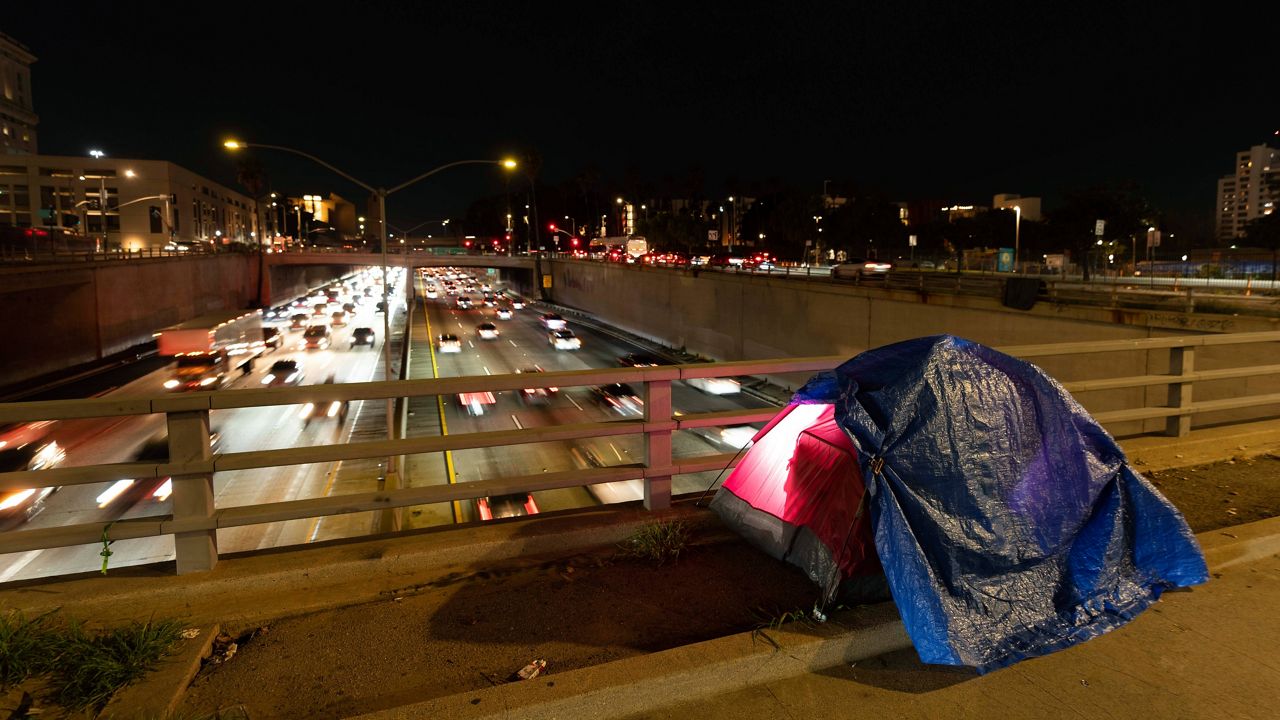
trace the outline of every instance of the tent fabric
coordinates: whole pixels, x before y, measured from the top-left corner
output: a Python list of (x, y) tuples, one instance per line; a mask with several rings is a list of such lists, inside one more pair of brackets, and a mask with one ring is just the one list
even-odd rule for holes
[(872, 545), (870, 515), (861, 501), (865, 492), (852, 440), (836, 421), (832, 404), (797, 404), (786, 407), (755, 437), (755, 442), (726, 481), (711, 506), (732, 527), (767, 554), (800, 567), (831, 598), (845, 578), (881, 574)]
[[(825, 481), (807, 474), (787, 479), (798, 487), (826, 490), (822, 500), (787, 497), (783, 515), (815, 527), (825, 542), (834, 523), (814, 522), (819, 510), (848, 516), (865, 478), (874, 530), (874, 544), (904, 623), (923, 662), (972, 666), (983, 672), (1080, 643), (1124, 624), (1170, 589), (1205, 583), (1208, 574), (1201, 551), (1180, 513), (1128, 464), (1118, 444), (1060, 385), (1034, 365), (951, 335), (902, 342), (862, 353), (830, 373), (821, 373), (796, 394), (796, 402), (833, 404), (835, 419), (852, 439), (861, 473)], [(838, 465), (819, 457), (813, 467), (840, 471)], [(741, 499), (752, 502), (764, 493), (758, 488)]]

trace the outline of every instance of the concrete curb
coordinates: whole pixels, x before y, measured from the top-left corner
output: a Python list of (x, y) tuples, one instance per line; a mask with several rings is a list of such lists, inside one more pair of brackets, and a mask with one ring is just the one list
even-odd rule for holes
[[(865, 659), (911, 646), (893, 604), (882, 604), (836, 614), (828, 623), (795, 630), (767, 630), (767, 639), (748, 632), (664, 651), (471, 692), (467, 692), (377, 712), (356, 716), (360, 720), (395, 720), (424, 717), (476, 720), (518, 717), (533, 720), (549, 720), (568, 717), (618, 718), (677, 702), (685, 702)], [(549, 667), (554, 668), (554, 658), (549, 658)]]
[(138, 718), (169, 718), (178, 708), (189, 685), (199, 671), (204, 658), (209, 656), (214, 639), (220, 631), (220, 626), (215, 623), (197, 627), (201, 634), (183, 642), (177, 653), (163, 661), (159, 669), (147, 675), (138, 683), (128, 686), (115, 694), (98, 717), (103, 720), (134, 720)]

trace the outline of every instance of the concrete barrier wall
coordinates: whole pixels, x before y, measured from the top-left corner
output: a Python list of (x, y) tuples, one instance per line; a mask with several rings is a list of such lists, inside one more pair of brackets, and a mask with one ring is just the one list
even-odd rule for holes
[(258, 281), (256, 260), (248, 256), (231, 253), (209, 257), (178, 257), (19, 269), (7, 268), (0, 278), (0, 306), (5, 308), (12, 333), (0, 347), (0, 386), (6, 386), (92, 361), (150, 341), (155, 330), (212, 311), (247, 307), (256, 300)]
[[(915, 337), (947, 333), (993, 346), (1126, 339), (1210, 332), (1246, 332), (1280, 329), (1278, 321), (1266, 318), (1131, 311), (1040, 303), (1029, 312), (1005, 308), (997, 299), (887, 290), (818, 281), (744, 276), (575, 261), (552, 261), (553, 300), (589, 312), (629, 332), (719, 361), (833, 354), (852, 356), (864, 350)], [(1169, 367), (1167, 350), (1037, 359), (1036, 363), (1061, 381), (1166, 373)], [(1162, 387), (1083, 393), (1078, 399), (1093, 412), (1166, 404), (1167, 390)], [(1275, 363), (1274, 345), (1200, 349), (1195, 363), (1199, 369)], [(1196, 399), (1204, 400), (1280, 391), (1280, 377), (1196, 384)], [(1196, 425), (1277, 415), (1275, 407), (1198, 416)], [(1118, 435), (1162, 429), (1163, 420), (1115, 426)], [(805, 378), (779, 378), (793, 388)]]

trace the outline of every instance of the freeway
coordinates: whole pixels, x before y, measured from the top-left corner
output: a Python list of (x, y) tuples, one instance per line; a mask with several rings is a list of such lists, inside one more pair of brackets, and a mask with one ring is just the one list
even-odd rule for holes
[[(440, 377), (513, 373), (535, 368), (551, 371), (618, 366), (620, 356), (645, 350), (621, 335), (570, 322), (582, 345), (578, 350), (556, 350), (538, 316), (543, 312), (528, 305), (502, 320), (492, 306), (461, 310), (442, 291), (438, 299), (425, 299), (406, 335), (411, 343), (409, 377)], [(588, 387), (565, 387), (544, 397), (511, 390), (477, 398), (410, 398), (408, 436), (506, 429), (639, 417), (643, 406), (637, 402), (611, 403)], [(410, 486), (498, 478), (582, 468), (636, 464), (643, 460), (643, 436), (627, 436), (477, 449), (406, 457), (404, 478)], [(378, 439), (386, 436), (381, 403), (354, 403), (346, 417), (302, 422), (297, 405), (213, 411), (210, 428), (219, 435), (215, 452), (236, 452)], [(215, 473), (214, 482), (217, 507), (230, 507), (375, 490), (383, 471), (375, 459)], [(229, 388), (260, 387), (273, 361), (297, 360), (306, 372), (301, 384), (382, 380), (381, 323), (370, 305), (362, 306), (346, 327), (334, 329), (334, 343), (328, 350), (299, 349), (301, 333), (283, 331), (287, 344), (264, 358), (252, 372), (233, 381)], [(540, 491), (531, 496), (408, 508), (405, 526), (411, 528), (641, 499), (641, 482), (635, 480), (581, 488)], [(67, 450), (66, 466), (131, 461), (144, 446), (164, 436), (163, 415), (133, 418), (60, 422), (53, 437)], [(145, 493), (127, 492), (108, 502), (101, 499), (111, 483), (62, 487), (24, 527), (32, 529), (169, 514), (170, 502)], [(373, 512), (219, 530), (219, 552), (229, 553), (367, 534), (373, 528)], [(0, 555), (0, 582), (95, 571), (102, 567), (101, 544)], [(676, 457), (733, 452), (749, 438), (754, 429), (745, 426), (724, 431), (715, 428), (676, 432), (672, 440)], [(672, 401), (676, 412), (691, 413), (771, 405), (746, 393), (714, 395), (675, 382)], [(117, 568), (172, 559), (171, 537), (117, 541), (111, 545), (110, 567)], [(162, 395), (167, 369), (145, 375), (110, 392), (114, 396)], [(714, 472), (675, 478), (673, 493), (701, 492), (717, 476)], [(373, 347), (348, 348), (352, 328), (375, 327), (378, 336)], [(447, 333), (458, 335), (460, 353), (438, 353), (432, 337)], [(483, 340), (476, 326), (489, 321), (497, 327), (497, 337)], [(393, 304), (393, 323), (403, 327), (405, 307)], [(418, 277), (419, 295), (425, 298), (425, 279)], [(392, 297), (402, 297), (403, 287), (397, 286)]]
[[(540, 317), (543, 311), (530, 306), (513, 311), (509, 320), (499, 318), (496, 308), (480, 306), (478, 292), (474, 309), (458, 309), (456, 299), (438, 291), (439, 298), (424, 300), (425, 309), (411, 330), (412, 340), (410, 370), (412, 377), (447, 377), (514, 373), (536, 368), (549, 371), (618, 367), (620, 357), (643, 349), (619, 336), (570, 321), (569, 327), (582, 342), (579, 350), (559, 350), (552, 346)], [(462, 398), (415, 398), (410, 402), (409, 435), (438, 435), (443, 427), (449, 432), (490, 431), (640, 417), (643, 407), (631, 403), (611, 404), (587, 387), (565, 387), (544, 398), (519, 391), (498, 392), (480, 402), (464, 403)], [(643, 461), (643, 436), (625, 436), (456, 451), (447, 461), (440, 453), (406, 457), (406, 474), (412, 485), (481, 480), (584, 468), (633, 464)], [(640, 480), (533, 493), (534, 506), (543, 511), (638, 500), (643, 496)], [(715, 429), (676, 432), (672, 439), (675, 457), (734, 452), (754, 431), (736, 427), (726, 432)], [(673, 384), (673, 407), (679, 414), (766, 406), (772, 404), (744, 393), (711, 395), (678, 382)], [(434, 506), (414, 508), (407, 519), (410, 527), (477, 519), (477, 503), (459, 503), (454, 508)], [(674, 478), (672, 493), (701, 492), (714, 479), (716, 472)], [(441, 334), (457, 335), (461, 352), (440, 353), (436, 345)], [(497, 326), (497, 338), (482, 339), (476, 326), (488, 322)], [(419, 297), (424, 297), (429, 276), (418, 278)], [(525, 508), (506, 503), (509, 514), (525, 514)]]
[[(281, 325), (284, 344), (259, 360), (252, 371), (233, 379), (228, 389), (261, 387), (274, 361), (297, 360), (304, 373), (299, 384), (323, 383), (330, 377), (341, 383), (384, 379), (381, 359), (382, 319), (371, 302), (360, 306), (344, 327), (334, 327), (331, 347), (319, 350), (301, 348), (302, 332), (291, 332)], [(323, 444), (346, 440), (358, 426), (374, 426), (371, 433), (386, 436), (381, 404), (354, 403), (343, 422), (325, 417), (304, 424), (297, 406), (278, 406), (215, 411), (210, 416), (211, 432), (218, 434), (215, 452), (235, 452)], [(25, 523), (23, 530), (90, 522), (117, 521), (170, 514), (172, 501), (154, 496), (151, 485), (139, 482), (112, 498), (107, 494), (113, 483), (65, 486), (48, 498), (44, 510)], [(67, 453), (64, 466), (132, 461), (143, 447), (165, 437), (164, 415), (60, 422), (51, 436)], [(229, 507), (320, 496), (331, 491), (342, 463), (322, 463), (298, 466), (216, 473), (214, 483), (217, 507)], [(0, 555), (0, 582), (97, 570), (102, 567), (101, 546), (97, 544)], [(217, 532), (220, 553), (242, 551), (311, 541), (321, 534), (316, 519), (230, 528)], [(116, 541), (110, 548), (109, 565), (114, 568), (167, 560), (173, 557), (173, 539), (165, 537)], [(145, 375), (109, 392), (112, 397), (163, 395), (167, 368)], [(374, 346), (349, 347), (352, 329), (363, 326), (377, 329)], [(393, 321), (403, 326), (403, 307), (393, 306)], [(376, 476), (376, 469), (359, 474)]]

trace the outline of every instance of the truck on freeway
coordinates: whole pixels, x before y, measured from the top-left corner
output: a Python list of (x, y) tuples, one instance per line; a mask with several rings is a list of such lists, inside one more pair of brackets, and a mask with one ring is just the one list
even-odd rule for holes
[(190, 320), (161, 330), (157, 335), (158, 352), (161, 356), (174, 358), (174, 362), (164, 386), (167, 390), (175, 392), (219, 389), (230, 381), (234, 370), (250, 371), (254, 362), (264, 351), (261, 310), (215, 313)]

